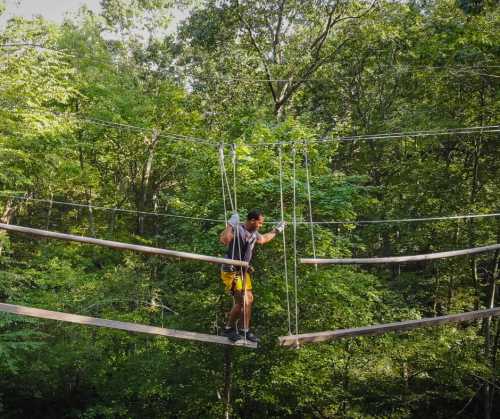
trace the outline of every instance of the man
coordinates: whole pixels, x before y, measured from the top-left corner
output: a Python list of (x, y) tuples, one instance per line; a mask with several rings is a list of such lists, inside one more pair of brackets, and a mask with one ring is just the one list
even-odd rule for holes
[[(244, 337), (251, 342), (259, 342), (258, 338), (250, 329), (250, 324), (253, 300), (252, 285), (250, 274), (254, 269), (250, 268), (243, 268), (231, 265), (222, 265), (221, 278), (225, 285), (226, 291), (231, 292), (234, 297), (234, 304), (230, 312), (227, 324), (224, 331), (224, 335), (234, 342)], [(258, 231), (264, 223), (264, 216), (262, 211), (256, 209), (249, 212), (245, 223), (240, 223), (238, 214), (232, 215), (225, 229), (220, 236), (220, 242), (228, 248), (226, 258), (251, 262), (255, 243), (266, 244), (275, 238), (277, 234), (282, 232), (285, 227), (285, 223), (281, 222), (276, 225), (271, 232), (261, 235)], [(237, 328), (237, 320), (240, 320), (240, 332)]]

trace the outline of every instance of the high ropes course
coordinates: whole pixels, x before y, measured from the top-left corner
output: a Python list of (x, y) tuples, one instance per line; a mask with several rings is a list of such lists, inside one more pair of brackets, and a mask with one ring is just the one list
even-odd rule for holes
[(352, 265), (375, 264), (384, 264), (401, 263), (425, 261), (439, 259), (461, 256), (469, 255), (493, 251), (500, 249), (500, 243), (491, 245), (454, 251), (441, 252), (426, 254), (407, 256), (372, 258), (335, 258), (331, 259), (317, 258), (301, 258), (299, 263), (306, 264), (321, 265), (325, 264), (338, 265)]
[[(0, 303), (0, 311), (20, 315), (68, 322), (122, 330), (204, 342), (237, 346), (257, 347), (257, 345), (247, 340), (243, 341), (232, 342), (226, 338), (221, 336), (169, 329), (138, 324), (91, 317), (8, 304)], [(179, 258), (209, 262), (219, 264), (227, 264), (244, 267), (249, 266), (246, 262), (191, 253), (183, 252), (119, 242), (72, 235), (25, 227), (0, 223), (0, 229), (16, 233), (26, 234), (35, 236), (95, 245), (122, 250), (130, 250), (154, 255), (175, 257)]]
[[(252, 348), (257, 348), (257, 344), (246, 340), (233, 342), (222, 336), (185, 331), (79, 315), (10, 304), (0, 303), (0, 312), (32, 317), (128, 331), (201, 342)], [(500, 307), (443, 316), (361, 327), (302, 334), (291, 334), (278, 338), (279, 344), (285, 347), (298, 347), (303, 343), (315, 343), (351, 337), (379, 335), (390, 332), (402, 332), (422, 327), (435, 326), (447, 323), (468, 321), (491, 317), (500, 316)], [(242, 261), (138, 245), (54, 232), (8, 224), (0, 223), (0, 229), (11, 232), (31, 235), (41, 237), (101, 246), (121, 250), (128, 250), (155, 255), (202, 261), (218, 264), (229, 264), (245, 268), (249, 264)], [(366, 264), (401, 263), (469, 255), (499, 250), (500, 244), (495, 244), (475, 248), (411, 256), (379, 258), (300, 259), (301, 264)]]
[[(474, 127), (436, 131), (424, 131), (343, 137), (332, 140), (319, 139), (306, 142), (293, 141), (276, 143), (245, 144), (252, 147), (262, 146), (276, 148), (279, 167), (279, 190), (280, 222), (285, 222), (284, 201), (283, 146), (291, 148), (292, 190), (293, 194), (291, 223), (292, 231), (291, 239), (293, 267), (289, 272), (287, 260), (287, 238), (283, 229), (284, 274), (288, 323), (288, 335), (279, 337), (278, 342), (281, 346), (298, 348), (302, 343), (324, 342), (343, 338), (378, 335), (390, 332), (403, 332), (419, 328), (500, 316), (500, 306), (457, 314), (352, 328), (300, 334), (298, 315), (298, 265), (314, 265), (315, 269), (320, 265), (353, 265), (407, 263), (471, 255), (500, 250), (500, 243), (466, 249), (426, 254), (406, 256), (362, 258), (317, 258), (314, 225), (319, 224), (369, 224), (415, 222), (500, 216), (500, 213), (444, 216), (379, 220), (351, 221), (314, 221), (313, 216), (307, 144), (334, 141), (368, 141), (393, 140), (408, 137), (417, 137), (494, 133), (500, 132), (500, 125), (480, 127)], [(222, 336), (185, 331), (86, 316), (4, 303), (0, 303), (0, 312), (32, 317), (73, 323), (201, 342), (250, 348), (257, 348), (257, 343), (244, 339), (234, 342)], [(243, 278), (243, 270), (250, 265), (244, 261), (107, 240), (49, 231), (4, 223), (0, 223), (0, 230), (46, 238), (100, 246), (120, 250), (125, 250), (160, 256), (219, 264), (232, 265), (239, 269)], [(220, 166), (222, 200), (224, 207), (224, 220), (191, 217), (173, 214), (151, 214), (228, 224), (227, 212), (238, 213), (236, 166), (236, 144), (212, 144), (218, 151), (218, 162)], [(303, 151), (302, 160), (305, 170), (308, 221), (297, 220), (297, 156), (299, 147)], [(297, 248), (297, 225), (305, 225), (310, 227), (312, 250), (312, 258), (299, 258)], [(57, 202), (64, 205), (149, 214), (145, 212), (67, 202)], [(230, 147), (232, 174), (228, 175), (226, 168), (226, 147)], [(184, 136), (171, 138), (175, 141), (194, 141), (207, 144), (199, 139)], [(12, 196), (0, 192), (0, 194), (11, 199), (22, 199), (45, 202), (41, 199)], [(124, 129), (141, 128), (120, 124), (114, 128)], [(293, 285), (295, 301), (291, 301), (289, 294)], [(86, 122), (103, 124), (107, 121), (90, 120)], [(293, 328), (291, 313), (294, 309), (295, 313)], [(289, 273), (293, 279), (293, 284), (289, 284)], [(58, 201), (49, 200), (51, 204)]]

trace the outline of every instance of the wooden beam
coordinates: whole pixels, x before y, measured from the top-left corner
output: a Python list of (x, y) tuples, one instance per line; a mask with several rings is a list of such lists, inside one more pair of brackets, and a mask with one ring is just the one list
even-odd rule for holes
[(119, 242), (74, 235), (54, 232), (43, 230), (13, 225), (0, 223), (0, 229), (6, 230), (12, 232), (19, 233), (55, 239), (90, 244), (117, 249), (122, 250), (130, 250), (149, 254), (182, 258), (186, 259), (197, 260), (220, 264), (225, 264), (246, 267), (248, 267), (248, 262), (243, 261), (210, 256), (171, 250), (152, 247)]
[(460, 322), (478, 319), (493, 316), (500, 316), (500, 307), (495, 308), (475, 311), (457, 314), (428, 318), (376, 325), (355, 328), (341, 329), (337, 330), (286, 336), (279, 337), (279, 341), (282, 346), (290, 347), (294, 347), (298, 344), (311, 342), (321, 342), (334, 340), (344, 338), (362, 336), (369, 336), (383, 334), (389, 332), (401, 332), (423, 327), (434, 326), (452, 322)]
[(422, 261), (460, 256), (493, 251), (500, 249), (500, 243), (486, 246), (468, 249), (427, 254), (410, 256), (371, 258), (339, 258), (335, 259), (309, 258), (301, 258), (299, 263), (306, 264), (312, 264), (316, 265), (321, 264), (350, 264), (376, 264), (399, 263)]
[(242, 346), (250, 348), (257, 348), (257, 344), (249, 341), (240, 340), (236, 342), (232, 342), (225, 337), (221, 336), (169, 329), (146, 325), (105, 319), (47, 310), (9, 304), (0, 303), (0, 312), (4, 312), (19, 315), (67, 322), (100, 327), (123, 330), (131, 332), (143, 333), (187, 340), (234, 346)]

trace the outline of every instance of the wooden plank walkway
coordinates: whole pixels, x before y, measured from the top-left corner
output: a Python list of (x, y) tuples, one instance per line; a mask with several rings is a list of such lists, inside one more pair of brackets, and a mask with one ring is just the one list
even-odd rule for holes
[(430, 318), (426, 318), (392, 323), (336, 330), (285, 336), (280, 337), (279, 341), (282, 346), (291, 347), (295, 347), (299, 344), (329, 341), (344, 338), (363, 336), (369, 336), (383, 334), (389, 332), (401, 332), (423, 327), (434, 326), (452, 322), (460, 322), (478, 319), (493, 316), (500, 316), (500, 306), (496, 308), (474, 311), (458, 314), (448, 315)]
[(248, 262), (243, 261), (210, 256), (171, 250), (152, 247), (119, 242), (74, 235), (55, 232), (7, 224), (0, 223), (0, 229), (16, 233), (20, 233), (54, 239), (90, 244), (117, 249), (122, 250), (128, 250), (155, 255), (175, 257), (187, 259), (203, 261), (220, 264), (225, 264), (246, 267), (248, 267)]
[(312, 264), (316, 265), (325, 264), (344, 264), (376, 264), (399, 263), (422, 261), (468, 255), (492, 251), (500, 249), (500, 243), (486, 246), (468, 249), (427, 254), (409, 256), (364, 258), (336, 258), (332, 259), (316, 258), (303, 258), (299, 259), (300, 263), (305, 264)]
[(257, 348), (257, 344), (252, 342), (241, 340), (234, 343), (225, 337), (221, 336), (169, 329), (146, 325), (105, 319), (47, 310), (16, 305), (0, 303), (0, 312), (45, 319), (61, 321), (79, 324), (122, 330), (132, 332), (142, 333), (180, 339), (232, 346), (239, 346), (249, 348)]

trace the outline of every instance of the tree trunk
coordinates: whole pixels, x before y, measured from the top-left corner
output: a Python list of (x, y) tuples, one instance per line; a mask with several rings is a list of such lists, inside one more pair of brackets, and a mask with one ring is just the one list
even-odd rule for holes
[(224, 411), (224, 415), (225, 419), (229, 419), (231, 415), (231, 398), (232, 376), (232, 347), (228, 346), (225, 346), (224, 351), (224, 387), (223, 391)]
[(500, 341), (500, 329), (498, 319), (494, 320), (494, 324), (496, 332), (494, 332), (495, 337), (494, 340), (491, 355), (491, 369), (492, 373), (490, 390), (489, 395), (489, 406), (493, 409), (495, 393), (498, 388), (498, 379), (495, 373), (497, 366), (496, 359), (497, 361), (497, 354)]
[[(480, 159), (482, 147), (482, 143), (481, 138), (474, 141), (473, 164), (472, 169), (471, 190), (470, 188), (469, 202), (471, 209), (476, 202), (479, 189), (479, 173)], [(476, 311), (479, 307), (480, 293), (477, 266), (477, 259), (474, 254), (471, 258), (471, 274), (476, 296), (474, 305)], [(469, 245), (472, 249), (476, 244), (476, 240), (475, 221), (472, 217), (469, 221)]]
[[(6, 204), (2, 215), (0, 218), (0, 222), (4, 224), (10, 224), (15, 215), (16, 212), (20, 204), (14, 204), (14, 201), (12, 199), (8, 199)], [(7, 235), (6, 231), (0, 230), (0, 256), (2, 255), (3, 249), (3, 241)]]
[[(475, 291), (474, 306), (474, 310), (478, 310), (479, 309), (480, 301), (480, 288), (478, 272), (477, 259), (476, 255), (472, 255), (470, 259), (471, 277), (473, 285)], [(471, 245), (472, 248), (475, 245)]]
[[(90, 187), (85, 187), (85, 196), (86, 202), (88, 206), (88, 217), (90, 233), (92, 237), (96, 237), (96, 232), (95, 223), (92, 205), (92, 192)], [(80, 168), (83, 173), (84, 170), (84, 157), (83, 150), (80, 145), (79, 152)], [(81, 132), (78, 132), (79, 141), (81, 141)]]
[(88, 214), (89, 226), (91, 234), (92, 237), (96, 237), (96, 231), (95, 222), (91, 198), (91, 189), (89, 189), (86, 194), (86, 197), (88, 205)]
[[(139, 211), (145, 211), (148, 193), (149, 188), (153, 162), (156, 148), (159, 138), (159, 134), (155, 129), (150, 140), (146, 139), (146, 144), (148, 144), (148, 154), (146, 164), (144, 169), (142, 178), (141, 187), (139, 206)], [(138, 213), (138, 234), (144, 234), (144, 214)]]
[(49, 207), (47, 212), (46, 225), (46, 230), (49, 230), (51, 219), (52, 212), (53, 206), (53, 194), (51, 190), (50, 194), (50, 198)]
[[(491, 419), (491, 415), (493, 408), (493, 393), (495, 389), (495, 383), (496, 379), (495, 368), (496, 351), (497, 343), (492, 332), (492, 317), (484, 319), (483, 326), (485, 341), (485, 346), (484, 351), (486, 360), (490, 367), (490, 375), (489, 380), (485, 382), (482, 391), (482, 396), (484, 419)], [(497, 250), (494, 255), (490, 277), (489, 291), (488, 296), (487, 307), (492, 308), (495, 306), (496, 282), (498, 280), (500, 259), (500, 251)]]
[[(154, 217), (154, 224), (155, 242), (157, 246), (158, 244), (158, 238), (160, 234), (160, 223), (159, 216), (157, 215), (155, 216)], [(158, 197), (157, 193), (154, 193), (152, 198), (153, 202), (153, 211), (158, 214)]]
[[(92, 204), (91, 199), (92, 201), (92, 194), (91, 187), (85, 187), (85, 197), (88, 207), (88, 214), (89, 228), (91, 236), (94, 237), (96, 236), (96, 230), (93, 211)], [(77, 138), (79, 145), (79, 156), (80, 168), (83, 174), (84, 170), (84, 154), (82, 146), (83, 140), (82, 136), (82, 132), (80, 129), (77, 133)], [(78, 100), (75, 105), (75, 111), (78, 113), (80, 110), (80, 105)]]
[(109, 227), (109, 236), (113, 238), (115, 226), (116, 220), (116, 211), (114, 208), (111, 212), (111, 217)]
[[(453, 290), (454, 282), (454, 276), (450, 274), (450, 277), (448, 285), (448, 298), (446, 310), (449, 311), (452, 306), (452, 302), (454, 294), (454, 288)], [(458, 218), (457, 223), (455, 235), (455, 246), (457, 249), (460, 248), (460, 232), (461, 234), (460, 224), (461, 220), (459, 219)]]
[(433, 271), (434, 271), (435, 286), (434, 290), (433, 307), (433, 313), (434, 317), (435, 317), (441, 314), (441, 309), (438, 310), (438, 304), (440, 307), (439, 299), (440, 277), (439, 270), (436, 263), (434, 263), (434, 267)]
[[(14, 211), (12, 207), (11, 208), (12, 201), (8, 200), (4, 211), (2, 217), (0, 217), (0, 221), (5, 224), (10, 224), (11, 219), (14, 213)], [(4, 245), (4, 241), (7, 236), (7, 232), (1, 229), (0, 234), (0, 257), (2, 254)]]
[(275, 102), (275, 109), (274, 109), (276, 120), (279, 122), (283, 121), (286, 115), (285, 114), (285, 110), (286, 102), (282, 98)]

